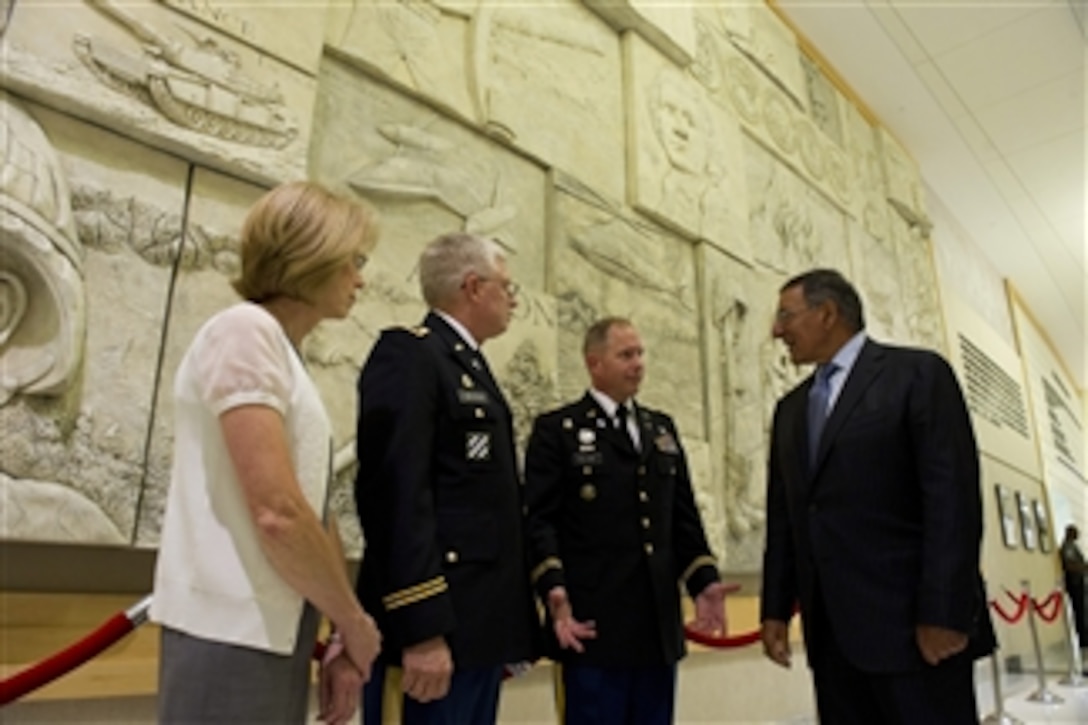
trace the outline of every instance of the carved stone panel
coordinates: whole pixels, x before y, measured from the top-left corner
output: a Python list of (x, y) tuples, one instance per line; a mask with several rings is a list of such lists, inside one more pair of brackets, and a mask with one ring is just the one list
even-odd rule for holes
[(313, 78), (272, 57), (160, 3), (150, 1), (86, 0), (82, 2), (28, 4), (16, 13), (0, 44), (5, 66), (0, 82), (7, 88), (87, 120), (116, 129), (147, 144), (242, 176), (267, 180), (303, 177), (315, 83)]
[(780, 397), (802, 379), (804, 373), (789, 362), (784, 346), (772, 339), (770, 333), (778, 292), (786, 277), (753, 268), (704, 245), (698, 251), (703, 274), (704, 311), (702, 334), (706, 352), (707, 418), (712, 490), (719, 497), (724, 518), (724, 567), (730, 570), (753, 571), (760, 568), (765, 516), (765, 479), (768, 433), (774, 406)]
[(705, 90), (688, 74), (679, 70), (637, 36), (629, 35), (625, 40), (628, 88), (630, 200), (635, 207), (690, 239), (705, 239), (743, 258), (750, 259), (751, 254), (744, 228), (746, 201), (740, 126), (733, 115), (710, 101)]
[(845, 151), (823, 131), (800, 103), (760, 69), (750, 57), (738, 50), (716, 10), (700, 6), (697, 17), (698, 55), (691, 72), (707, 90), (714, 103), (735, 113), (745, 131), (837, 203), (846, 207), (852, 198), (854, 187)]
[[(28, 114), (8, 98), (5, 109), (5, 164), (3, 252), (0, 256), (7, 311), (24, 309), (24, 316), (14, 315), (10, 340), (21, 345), (35, 341), (43, 345), (40, 359), (62, 362), (72, 370), (47, 389), (28, 384), (11, 390), (12, 396), (0, 406), (0, 458), (5, 479), (5, 511), (16, 512), (4, 519), (0, 537), (118, 544), (131, 542), (144, 473), (145, 455), (170, 278), (178, 246), (186, 166), (181, 162), (94, 127), (34, 106)], [(34, 332), (31, 340), (21, 338), (21, 324), (29, 324)], [(30, 118), (46, 132), (31, 133), (25, 124)], [(28, 241), (41, 263), (29, 264)], [(76, 325), (57, 323), (85, 315)], [(19, 170), (34, 170), (33, 183), (25, 176)], [(58, 318), (56, 304), (70, 305)], [(9, 294), (19, 284), (26, 295)], [(9, 373), (5, 350), (4, 377)]]
[(794, 103), (803, 106), (809, 101), (796, 38), (793, 32), (769, 7), (761, 3), (708, 3), (701, 7), (700, 11), (734, 47), (755, 65), (766, 77), (785, 90), (792, 98)]
[(691, 438), (682, 438), (681, 443), (686, 455), (695, 500), (711, 551), (717, 560), (720, 570), (728, 567), (727, 524), (722, 493), (714, 478), (711, 460), (713, 448), (707, 441)]
[(170, 481), (174, 436), (173, 390), (176, 370), (197, 331), (214, 314), (240, 300), (229, 283), (239, 270), (238, 244), (241, 225), (248, 208), (264, 192), (262, 188), (202, 169), (197, 169), (193, 177), (186, 230), (165, 329), (159, 385), (148, 458), (146, 480), (135, 542), (140, 546), (156, 546), (161, 532), (162, 517)]
[(259, 49), (311, 75), (315, 74), (321, 54), (325, 28), (326, 0), (308, 0), (302, 3), (295, 2), (283, 3), (240, 2), (228, 0), (159, 0), (246, 44)]
[(910, 222), (916, 219), (928, 221), (925, 204), (925, 194), (922, 184), (920, 171), (916, 163), (903, 146), (887, 129), (880, 127), (877, 131), (877, 138), (883, 169), (888, 199), (899, 208), (899, 213)]
[(865, 312), (867, 332), (874, 337), (886, 341), (905, 341), (909, 338), (900, 283), (902, 278), (895, 243), (889, 238), (880, 239), (873, 236), (857, 221), (848, 220), (849, 249), (853, 274), (852, 281), (862, 298)]
[(332, 3), (328, 10), (326, 44), (338, 55), (428, 100), (477, 123), (487, 123), (486, 100), (481, 83), (489, 63), (475, 3), (434, 0), (351, 0)]
[(621, 49), (619, 39), (611, 29), (584, 6), (573, 0), (543, 0), (531, 3), (481, 3), (477, 11), (476, 56), (482, 55), (478, 77), (489, 129), (495, 134), (506, 134), (517, 147), (563, 171), (570, 173), (612, 198), (623, 198), (624, 129)]
[(638, 328), (646, 349), (646, 375), (639, 398), (646, 404), (669, 411), (686, 437), (705, 438), (702, 391), (691, 383), (701, 379), (695, 261), (691, 245), (569, 179), (558, 178), (553, 265), (553, 293), (558, 299), (559, 329), (559, 391), (565, 401), (581, 396), (589, 382), (581, 354), (583, 333), (598, 318), (615, 314), (630, 318)]
[(846, 241), (845, 215), (818, 192), (755, 142), (747, 140), (745, 144), (750, 205), (749, 217), (754, 256), (757, 261), (779, 272), (792, 275), (813, 267), (833, 267), (850, 276), (850, 263)]
[(848, 105), (839, 92), (822, 71), (819, 65), (801, 53), (800, 57), (807, 93), (807, 106), (810, 117), (816, 126), (831, 140), (839, 146), (844, 146), (844, 135), (841, 111), (844, 106)]
[(694, 6), (687, 2), (662, 3), (658, 0), (582, 0), (613, 27), (620, 31), (631, 30), (638, 34), (677, 65), (684, 67), (691, 63), (696, 53), (696, 38), (694, 20)]
[[(419, 248), (439, 233), (459, 229), (494, 237), (506, 248), (512, 272), (522, 286), (544, 288), (544, 225), (545, 175), (539, 167), (461, 125), (367, 77), (341, 61), (327, 58), (322, 67), (321, 84), (315, 116), (315, 140), (310, 152), (311, 176), (326, 183), (349, 187), (381, 208), (384, 217), (392, 217), (407, 226), (397, 238), (386, 234), (390, 245), (419, 244)], [(413, 255), (405, 254), (408, 264), (414, 265)]]
[(917, 228), (911, 228), (904, 222), (900, 220), (894, 211), (890, 211), (891, 219), (890, 228), (898, 258), (901, 277), (901, 298), (906, 318), (907, 342), (946, 353), (946, 334), (930, 239), (919, 234)]
[(859, 220), (868, 234), (880, 240), (888, 239), (887, 191), (876, 131), (854, 106), (845, 104), (844, 122), (849, 175), (854, 192), (851, 198), (850, 213), (854, 218)]

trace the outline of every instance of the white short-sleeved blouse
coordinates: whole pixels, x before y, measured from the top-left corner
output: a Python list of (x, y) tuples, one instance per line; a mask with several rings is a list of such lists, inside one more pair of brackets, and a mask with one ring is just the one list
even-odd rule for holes
[(306, 500), (320, 516), (324, 508), (330, 471), (330, 423), (316, 387), (277, 320), (262, 307), (245, 301), (215, 315), (199, 330), (179, 366), (174, 387), (174, 459), (157, 564), (150, 616), (154, 621), (197, 637), (286, 654), (293, 650), (304, 599), (275, 572), (259, 545), (256, 530), (229, 456), (218, 417), (225, 411), (243, 405), (265, 405), (282, 413), (296, 476)]

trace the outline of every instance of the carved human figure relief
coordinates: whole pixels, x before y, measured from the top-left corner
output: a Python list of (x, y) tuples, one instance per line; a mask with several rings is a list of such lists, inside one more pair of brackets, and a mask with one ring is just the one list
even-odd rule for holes
[(706, 92), (690, 75), (673, 67), (637, 38), (627, 38), (631, 70), (630, 77), (633, 111), (629, 151), (632, 174), (631, 200), (636, 208), (689, 238), (708, 240), (745, 258), (750, 255), (746, 235), (738, 233), (745, 194), (744, 177), (741, 171), (739, 125), (733, 117), (710, 102)]
[(82, 252), (73, 221), (67, 180), (50, 143), (36, 121), (6, 93), (0, 92), (0, 152), (4, 153), (0, 170), (0, 406), (17, 394), (48, 395), (60, 393), (73, 382), (82, 361), (85, 330), (85, 308)]

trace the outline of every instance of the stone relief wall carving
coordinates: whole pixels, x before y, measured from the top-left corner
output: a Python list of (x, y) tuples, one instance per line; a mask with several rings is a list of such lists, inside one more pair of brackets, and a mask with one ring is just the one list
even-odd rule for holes
[(17, 15), (2, 40), (6, 71), (0, 82), (7, 88), (83, 118), (117, 128), (150, 145), (257, 179), (270, 180), (302, 177), (315, 81), (308, 75), (160, 3), (86, 0), (82, 4), (42, 5)]
[(629, 30), (637, 33), (679, 67), (684, 67), (690, 64), (696, 54), (696, 41), (694, 21), (694, 6), (686, 3), (664, 4), (650, 0), (584, 0), (585, 5), (597, 13), (611, 26), (621, 32)]
[(749, 140), (746, 145), (749, 197), (751, 201), (749, 220), (755, 260), (782, 273), (793, 274), (815, 266), (836, 267), (849, 276), (850, 267), (846, 243), (845, 215), (785, 166), (775, 163), (774, 158), (760, 146)]
[(824, 134), (838, 145), (843, 146), (845, 140), (840, 112), (841, 106), (839, 92), (830, 82), (816, 63), (804, 56), (800, 56), (807, 94), (809, 113), (815, 124)]
[(549, 0), (529, 4), (481, 3), (477, 11), (476, 58), (482, 58), (477, 76), (489, 124), (509, 131), (516, 146), (547, 164), (576, 176), (612, 198), (624, 198), (624, 115), (622, 97), (622, 65), (620, 41), (613, 31), (586, 8), (573, 0)]
[(628, 316), (638, 326), (647, 352), (647, 372), (640, 398), (648, 405), (662, 407), (675, 418), (683, 436), (705, 438), (702, 399), (691, 392), (690, 381), (701, 374), (694, 255), (691, 245), (596, 194), (584, 193), (582, 186), (558, 180), (554, 268), (563, 272), (553, 280), (553, 290), (559, 305), (559, 391), (563, 400), (581, 397), (588, 380), (580, 352), (583, 332), (593, 320), (606, 315)]
[(0, 92), (0, 145), (3, 156), (0, 172), (0, 230), (3, 252), (0, 256), (0, 406), (19, 393), (30, 395), (56, 395), (72, 384), (82, 360), (85, 329), (84, 256), (73, 223), (67, 179), (49, 141), (39, 124), (14, 100)]
[(801, 65), (801, 58), (793, 31), (769, 8), (761, 3), (717, 3), (704, 5), (700, 10), (727, 40), (755, 66), (790, 95), (793, 103), (803, 108), (808, 99), (804, 75)]
[(627, 52), (632, 143), (628, 144), (632, 186), (630, 195), (633, 206), (691, 239), (706, 239), (745, 258), (751, 258), (746, 235), (734, 233), (742, 227), (746, 198), (739, 125), (731, 115), (709, 101), (704, 89), (688, 75), (672, 66), (645, 43), (633, 36), (627, 39)]
[[(512, 268), (523, 286), (544, 287), (544, 174), (538, 167), (490, 142), (488, 138), (440, 116), (436, 112), (368, 78), (343, 62), (328, 58), (322, 65), (321, 85), (316, 106), (315, 123), (322, 131), (310, 150), (311, 175), (320, 180), (350, 188), (381, 205), (384, 212), (416, 226), (409, 233), (421, 246), (439, 233), (456, 227), (494, 236), (507, 248)], [(415, 208), (428, 208), (424, 219), (400, 214)]]
[(902, 295), (900, 301), (904, 309), (907, 333), (905, 339), (910, 343), (944, 352), (948, 351), (946, 334), (930, 239), (919, 234), (917, 227), (910, 227), (895, 215), (890, 223), (891, 234), (899, 262)]
[(888, 218), (883, 168), (875, 130), (855, 107), (848, 104), (845, 108), (846, 147), (848, 151), (848, 163), (849, 175), (855, 191), (851, 196), (850, 210), (853, 217), (859, 220), (867, 233), (880, 240), (888, 239)]
[(706, 375), (708, 435), (710, 450), (711, 491), (721, 503), (724, 547), (722, 565), (731, 570), (755, 570), (760, 567), (763, 539), (767, 439), (773, 407), (778, 398), (801, 380), (801, 372), (787, 360), (783, 347), (770, 341), (769, 333), (778, 290), (785, 277), (758, 270), (704, 246), (699, 256), (704, 278), (704, 309), (703, 338), (708, 366)]
[(821, 132), (797, 99), (757, 68), (732, 42), (735, 33), (722, 18), (723, 8), (712, 9), (700, 6), (697, 14), (698, 53), (691, 72), (706, 89), (715, 103), (736, 113), (745, 131), (774, 153), (816, 188), (841, 205), (849, 204), (854, 193), (846, 152), (828, 136)]
[(369, 69), (415, 93), (478, 123), (484, 123), (488, 120), (477, 74), (487, 61), (486, 52), (477, 52), (478, 35), (474, 3), (455, 3), (432, 0), (354, 0), (348, 3), (334, 3), (329, 9), (326, 43), (340, 55)]
[[(94, 179), (107, 184), (117, 193), (179, 208), (184, 189), (184, 164), (42, 108), (33, 108), (35, 134), (14, 124), (30, 117), (9, 102), (2, 115), (7, 124), (4, 179), (13, 182), (3, 190), (26, 203), (48, 198), (51, 202), (17, 225), (19, 205), (8, 205), (7, 228), (27, 235), (46, 221), (54, 226), (53, 232), (36, 243), (41, 254), (64, 237), (80, 265), (73, 270), (40, 268), (46, 276), (27, 288), (27, 312), (38, 337), (54, 336), (59, 345), (54, 352), (42, 347), (36, 359), (70, 363), (72, 369), (49, 390), (20, 389), (0, 407), (3, 471), (8, 477), (5, 509), (20, 513), (4, 520), (12, 526), (33, 523), (32, 538), (66, 541), (76, 530), (86, 542), (130, 543), (144, 467), (144, 454), (170, 270), (152, 268), (129, 247), (98, 248), (75, 235), (87, 231), (67, 189), (82, 189)], [(57, 326), (48, 313), (49, 298), (69, 289), (65, 314), (87, 318), (76, 329)], [(2, 263), (18, 265), (23, 258), (20, 238), (4, 233)], [(33, 169), (33, 176), (24, 176), (19, 170)], [(44, 507), (55, 506), (53, 519)], [(0, 535), (16, 539), (17, 531)]]
[(882, 127), (876, 130), (878, 146), (884, 174), (884, 184), (889, 202), (899, 206), (901, 216), (906, 209), (918, 219), (926, 219), (925, 200), (925, 193), (922, 187), (920, 173), (917, 166), (901, 143)]
[(854, 271), (853, 280), (861, 296), (866, 316), (867, 330), (873, 337), (888, 341), (905, 340), (909, 335), (900, 286), (902, 278), (896, 246), (890, 238), (880, 239), (873, 236), (858, 222), (851, 219), (848, 223), (848, 233), (851, 267)]
[(295, 3), (232, 2), (221, 0), (159, 0), (164, 3), (243, 43), (257, 48), (309, 74), (316, 74), (325, 32), (327, 9), (319, 2)]
[[(652, 3), (612, 3), (610, 12), (571, 0), (519, 5), (453, 0), (359, 0), (289, 9), (189, 0), (85, 0), (64, 7), (22, 5), (0, 33), (5, 69), (0, 85), (56, 110), (0, 99), (4, 165), (0, 180), (0, 429), (16, 432), (0, 439), (0, 537), (156, 545), (171, 465), (173, 373), (194, 332), (210, 315), (237, 300), (227, 282), (237, 269), (237, 232), (249, 206), (268, 184), (305, 175), (365, 198), (380, 210), (383, 232), (357, 306), (348, 319), (319, 326), (302, 350), (333, 417), (337, 450), (330, 504), (353, 557), (364, 549), (353, 504), (355, 385), (359, 367), (383, 327), (416, 324), (424, 312), (415, 265), (421, 247), (438, 233), (457, 228), (494, 236), (505, 248), (522, 291), (510, 331), (487, 345), (488, 358), (512, 405), (521, 448), (536, 414), (582, 394), (588, 381), (579, 350), (587, 324), (606, 313), (630, 316), (641, 329), (649, 354), (642, 400), (673, 415), (680, 426), (710, 543), (724, 568), (752, 571), (761, 563), (767, 430), (776, 400), (807, 375), (768, 334), (779, 287), (788, 275), (814, 265), (838, 267), (859, 283), (874, 336), (944, 348), (919, 172), (895, 139), (872, 125), (800, 57), (791, 34), (762, 8), (701, 4), (670, 16)], [(31, 328), (48, 351), (13, 385), (13, 354)], [(173, 120), (162, 106), (186, 98), (206, 113)]]

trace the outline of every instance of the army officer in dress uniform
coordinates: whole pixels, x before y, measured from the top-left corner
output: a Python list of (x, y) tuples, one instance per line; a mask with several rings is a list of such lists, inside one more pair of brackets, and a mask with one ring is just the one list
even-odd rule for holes
[(634, 403), (643, 375), (643, 348), (637, 329), (625, 318), (607, 318), (594, 323), (585, 334), (583, 354), (593, 385), (582, 399), (536, 419), (526, 453), (527, 538), (532, 580), (547, 611), (548, 654), (562, 664), (561, 721), (568, 725), (664, 725), (673, 721), (676, 663), (685, 653), (678, 582), (696, 599), (696, 627), (710, 634), (725, 631), (724, 593), (695, 503), (685, 458), (671, 417)]
[(389, 722), (402, 709), (403, 724), (495, 723), (503, 665), (532, 659), (538, 624), (523, 548), (521, 488), (516, 467), (510, 409), (479, 347), (506, 330), (515, 304), (516, 285), (511, 281), (501, 248), (491, 240), (455, 232), (429, 243), (418, 262), (422, 293), (431, 310), (419, 328), (384, 330), (372, 351), (359, 378), (357, 508), (367, 544), (356, 589), (384, 635), (383, 652), (364, 691), (364, 723)]

